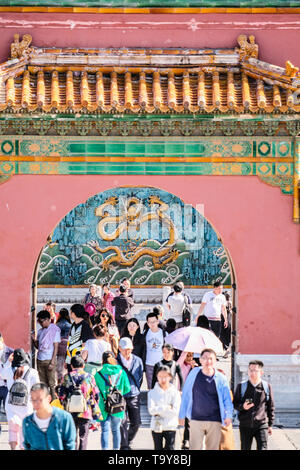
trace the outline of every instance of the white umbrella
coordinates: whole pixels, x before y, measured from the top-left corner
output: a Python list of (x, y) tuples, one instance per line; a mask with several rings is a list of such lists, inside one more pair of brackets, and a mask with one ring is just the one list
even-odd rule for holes
[(167, 336), (166, 341), (170, 344), (175, 348), (181, 351), (191, 352), (196, 353), (201, 353), (203, 349), (209, 348), (214, 350), (216, 354), (223, 354), (223, 347), (221, 342), (213, 332), (205, 328), (188, 326), (186, 327), (180, 328), (171, 333)]

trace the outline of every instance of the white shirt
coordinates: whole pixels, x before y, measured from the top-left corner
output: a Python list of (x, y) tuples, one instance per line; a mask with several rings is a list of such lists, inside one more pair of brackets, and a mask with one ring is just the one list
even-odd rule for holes
[(147, 402), (149, 414), (152, 416), (150, 428), (153, 430), (155, 429), (154, 424), (155, 416), (159, 416), (161, 419), (163, 431), (170, 430), (176, 430), (178, 423), (178, 418), (180, 407), (181, 401), (181, 397), (180, 393), (172, 383), (167, 390), (163, 390), (157, 382), (153, 389), (148, 392), (148, 397)]
[[(59, 328), (57, 332), (56, 332), (54, 340), (52, 344), (49, 348), (45, 349), (45, 348), (41, 349), (39, 348), (37, 356), (37, 360), (38, 359), (42, 361), (47, 360), (51, 360), (53, 355), (54, 347), (54, 343), (60, 343), (61, 341), (61, 337), (60, 330)], [(43, 338), (47, 331), (47, 328), (42, 328), (38, 331), (37, 335), (37, 339), (39, 343), (39, 345), (42, 344)]]
[(102, 363), (102, 356), (105, 351), (111, 351), (111, 345), (103, 339), (97, 340), (99, 339), (89, 339), (91, 340), (87, 340), (83, 349), (83, 350), (88, 352), (87, 361), (89, 364), (90, 362), (99, 364)]
[(146, 364), (154, 366), (157, 362), (161, 361), (163, 357), (162, 350), (164, 339), (163, 332), (161, 328), (158, 328), (158, 331), (154, 333), (149, 329), (146, 335)]
[(221, 320), (222, 306), (226, 306), (226, 299), (224, 295), (222, 294), (216, 294), (212, 291), (208, 292), (206, 292), (203, 297), (202, 302), (205, 303), (204, 315), (209, 319), (214, 320)]
[(36, 412), (34, 412), (33, 416), (34, 420), (41, 431), (46, 432), (48, 428), (51, 419), (51, 415), (50, 417), (46, 419), (42, 419), (38, 418)]
[(120, 355), (121, 361), (124, 366), (129, 370), (130, 370), (132, 364), (133, 358), (132, 353), (129, 360), (125, 359), (123, 355), (121, 353)]
[(167, 317), (170, 318), (174, 318), (176, 321), (176, 323), (182, 322), (182, 314), (185, 303), (185, 298), (183, 294), (181, 293), (174, 293), (168, 297), (168, 302), (167, 302), (170, 307), (169, 313), (168, 311), (167, 313)]

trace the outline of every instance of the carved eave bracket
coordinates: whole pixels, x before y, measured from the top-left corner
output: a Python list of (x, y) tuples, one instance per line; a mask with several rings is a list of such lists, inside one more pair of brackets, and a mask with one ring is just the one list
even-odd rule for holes
[(271, 186), (278, 187), (280, 188), (283, 194), (292, 194), (293, 192), (293, 176), (287, 176), (283, 175), (281, 176), (277, 175), (267, 176), (259, 175), (259, 179), (265, 183)]
[(10, 175), (6, 175), (0, 174), (0, 185), (4, 184), (5, 183), (13, 177)]

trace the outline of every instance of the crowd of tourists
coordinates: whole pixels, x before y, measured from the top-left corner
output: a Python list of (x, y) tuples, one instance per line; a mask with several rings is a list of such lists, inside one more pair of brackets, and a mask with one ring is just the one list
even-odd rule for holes
[(242, 450), (250, 450), (254, 438), (258, 449), (267, 449), (268, 434), (272, 433), (274, 418), (274, 402), (271, 386), (263, 380), (263, 363), (258, 360), (250, 362), (247, 381), (240, 383), (232, 394), (226, 374), (218, 366), (217, 352), (212, 348), (206, 346), (199, 352), (177, 348), (172, 341), (172, 334), (178, 330), (180, 335), (189, 326), (211, 331), (213, 336), (221, 340), (225, 358), (230, 354), (231, 322), (232, 307), (229, 293), (223, 293), (223, 286), (218, 282), (204, 295), (198, 311), (194, 313), (191, 299), (180, 282), (175, 284), (164, 305), (159, 305), (150, 310), (143, 325), (133, 316), (134, 296), (128, 279), (124, 279), (114, 293), (108, 284), (103, 285), (100, 294), (98, 286), (92, 284), (81, 303), (73, 304), (70, 310), (63, 308), (57, 313), (54, 302), (49, 302), (37, 314), (37, 332), (31, 336), (36, 352), (36, 368), (31, 367), (32, 360), (23, 348), (9, 349), (0, 333), (0, 403), (7, 417), (10, 449), (88, 450), (88, 433), (100, 429), (101, 438), (98, 449), (109, 450), (111, 441), (114, 450), (131, 450), (141, 425), (141, 391), (144, 377), (147, 385), (147, 406), (151, 419), (150, 427), (155, 450), (175, 450), (176, 433), (181, 429), (181, 449), (200, 450), (229, 450), (235, 448), (232, 424), (234, 408), (238, 414)]

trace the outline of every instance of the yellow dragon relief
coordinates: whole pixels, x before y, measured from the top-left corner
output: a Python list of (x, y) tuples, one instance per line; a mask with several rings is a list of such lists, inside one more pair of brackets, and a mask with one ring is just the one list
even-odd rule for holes
[[(103, 260), (102, 264), (103, 270), (108, 270), (111, 263), (116, 263), (122, 266), (132, 266), (142, 255), (148, 255), (152, 257), (153, 265), (157, 269), (168, 263), (177, 259), (179, 252), (174, 249), (175, 241), (175, 228), (172, 220), (165, 213), (168, 209), (168, 205), (162, 201), (156, 196), (153, 195), (149, 197), (149, 205), (157, 204), (158, 208), (156, 212), (152, 211), (142, 215), (141, 213), (143, 205), (139, 199), (135, 197), (131, 197), (126, 201), (126, 205), (122, 214), (113, 216), (105, 209), (109, 206), (116, 206), (118, 202), (117, 197), (109, 197), (102, 205), (95, 209), (95, 215), (100, 217), (101, 219), (98, 225), (98, 232), (101, 238), (106, 241), (115, 241), (123, 232), (133, 228), (138, 232), (142, 224), (151, 220), (159, 220), (168, 226), (169, 230), (169, 238), (164, 247), (158, 250), (146, 246), (147, 241), (142, 242), (135, 251), (129, 258), (124, 255), (119, 247), (115, 246), (110, 246), (102, 249), (96, 241), (89, 242), (94, 249), (101, 253), (105, 253), (114, 250), (115, 254)], [(111, 233), (106, 232), (106, 227), (110, 224), (118, 224), (117, 228)]]

